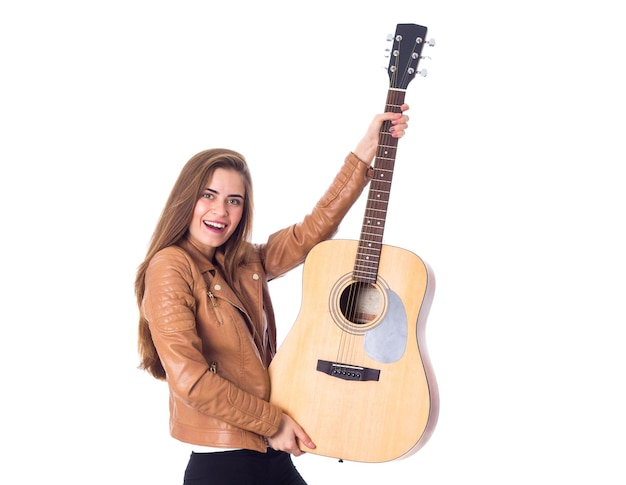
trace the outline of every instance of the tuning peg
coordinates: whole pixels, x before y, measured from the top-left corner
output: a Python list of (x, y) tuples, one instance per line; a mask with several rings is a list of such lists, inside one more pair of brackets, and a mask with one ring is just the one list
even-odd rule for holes
[(416, 72), (418, 73), (418, 74), (423, 77), (426, 77), (428, 73), (426, 69), (422, 69)]
[(435, 45), (435, 39), (433, 38), (434, 39), (429, 39), (427, 42), (427, 43), (430, 47), (434, 47)]

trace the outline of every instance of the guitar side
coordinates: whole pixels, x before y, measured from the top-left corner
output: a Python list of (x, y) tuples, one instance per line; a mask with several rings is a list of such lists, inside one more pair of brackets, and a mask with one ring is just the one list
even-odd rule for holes
[(351, 274), (358, 241), (330, 240), (319, 244), (310, 252), (304, 264), (302, 305), (296, 321), (280, 347), (269, 369), (272, 386), (271, 401), (282, 408), (307, 431), (318, 447), (312, 451), (302, 445), (303, 450), (315, 454), (359, 462), (383, 462), (411, 456), (427, 442), (437, 422), (439, 403), (436, 382), (425, 344), (425, 325), (434, 293), (434, 278), (430, 269), (417, 255), (400, 248), (383, 245), (379, 268), (379, 278), (372, 293), (373, 309), (368, 309), (369, 302), (365, 302), (365, 311), (378, 314), (370, 320), (355, 323), (347, 319), (342, 312), (343, 295), (352, 282)]

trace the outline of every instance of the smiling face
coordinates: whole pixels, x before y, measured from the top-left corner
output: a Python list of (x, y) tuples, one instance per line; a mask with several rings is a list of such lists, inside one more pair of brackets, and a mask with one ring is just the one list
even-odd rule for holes
[(244, 210), (245, 185), (241, 174), (233, 169), (217, 168), (209, 179), (201, 196), (196, 203), (189, 229), (189, 238), (192, 243), (206, 254), (209, 258), (213, 256), (215, 249), (225, 243), (237, 228)]

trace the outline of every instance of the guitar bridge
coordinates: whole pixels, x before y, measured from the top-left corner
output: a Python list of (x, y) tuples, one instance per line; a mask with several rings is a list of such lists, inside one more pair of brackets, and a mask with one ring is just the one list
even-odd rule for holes
[(328, 361), (322, 360), (318, 360), (317, 366), (316, 370), (324, 373), (330, 376), (346, 380), (355, 381), (378, 381), (380, 376), (380, 370)]

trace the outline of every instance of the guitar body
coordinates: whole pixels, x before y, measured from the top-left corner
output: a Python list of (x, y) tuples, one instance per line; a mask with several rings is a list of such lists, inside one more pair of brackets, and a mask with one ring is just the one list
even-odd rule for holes
[[(301, 445), (302, 449), (311, 453), (358, 462), (382, 462), (410, 456), (425, 444), (433, 430), (438, 416), (438, 394), (424, 340), (424, 327), (434, 292), (434, 278), (428, 266), (416, 255), (403, 249), (384, 245), (381, 250), (377, 283), (364, 285), (355, 282), (352, 272), (359, 241), (331, 240), (319, 244), (310, 252), (304, 264), (303, 283), (303, 299), (299, 316), (281, 346), (269, 369), (272, 386), (271, 401), (282, 408), (301, 425), (318, 446), (312, 451)], [(360, 299), (354, 311), (349, 300)]]

